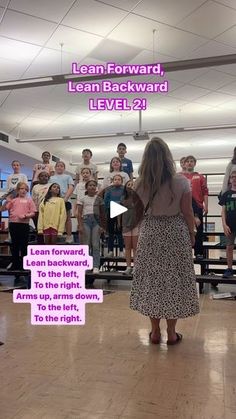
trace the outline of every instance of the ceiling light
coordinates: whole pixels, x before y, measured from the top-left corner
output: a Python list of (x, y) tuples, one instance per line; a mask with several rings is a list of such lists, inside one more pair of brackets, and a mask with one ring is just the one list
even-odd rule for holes
[(0, 91), (2, 86), (3, 87), (7, 89), (5, 90), (10, 90), (16, 86), (20, 86), (25, 87), (24, 85), (32, 84), (28, 87), (35, 87), (33, 86), (35, 83), (48, 82), (53, 80), (53, 77), (41, 77), (43, 78), (25, 79), (17, 80), (0, 82)]
[(221, 125), (211, 125), (207, 126), (193, 127), (189, 127), (178, 129), (177, 127), (176, 132), (177, 130), (182, 131), (199, 131), (212, 130), (216, 130), (221, 129), (219, 130), (226, 129), (233, 129), (231, 128), (235, 129), (236, 127), (236, 125), (223, 124)]
[(67, 80), (78, 78), (78, 74), (68, 74), (70, 75), (66, 74), (68, 75), (64, 75), (64, 79)]
[[(64, 141), (83, 140), (111, 138), (115, 138), (123, 136), (126, 137), (133, 137), (136, 141), (137, 139), (148, 140), (150, 135), (155, 134), (166, 134), (203, 131), (214, 130), (236, 129), (236, 125), (226, 125), (222, 125), (210, 126), (190, 127), (172, 128), (162, 129), (143, 131), (134, 132), (112, 133), (106, 133), (90, 135), (67, 136), (47, 138), (36, 138), (22, 139), (16, 138), (17, 143), (28, 143), (47, 142)], [(141, 138), (140, 134), (146, 134)]]
[(45, 142), (63, 141), (78, 140), (96, 139), (103, 138), (117, 137), (124, 136), (132, 136), (132, 133), (109, 133), (105, 134), (86, 135), (76, 136), (64, 136), (60, 137), (44, 138), (40, 138), (22, 139), (16, 138), (17, 143), (25, 143), (32, 142), (30, 143)]
[[(123, 74), (107, 74), (89, 75), (73, 77), (76, 75), (64, 74), (52, 75), (48, 77), (44, 77), (36, 79), (35, 78), (15, 81), (7, 81), (0, 84), (0, 91), (5, 90), (10, 90), (22, 88), (26, 88), (42, 86), (56, 85), (63, 84), (67, 83), (67, 80), (71, 78), (72, 79), (79, 82), (86, 82), (98, 80), (118, 78), (126, 77), (131, 77), (140, 76), (140, 74), (130, 74), (127, 73)], [(200, 68), (205, 68), (224, 65), (232, 64), (236, 63), (236, 54), (230, 54), (228, 55), (198, 58), (187, 60), (182, 60), (170, 62), (162, 63), (162, 66), (165, 72), (165, 73), (170, 72), (188, 70)], [(152, 64), (145, 64), (148, 65), (154, 65)]]

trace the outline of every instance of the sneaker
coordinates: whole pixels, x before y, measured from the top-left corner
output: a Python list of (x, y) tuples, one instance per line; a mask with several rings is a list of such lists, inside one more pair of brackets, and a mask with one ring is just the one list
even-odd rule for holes
[(125, 271), (123, 271), (123, 274), (126, 275), (131, 275), (132, 273), (132, 268), (131, 267), (127, 267)]
[(122, 251), (120, 251), (119, 256), (123, 258), (125, 257), (124, 252)]
[(234, 272), (233, 273), (233, 269), (227, 268), (223, 274), (222, 277), (224, 278), (228, 278), (232, 277)]
[(72, 244), (74, 241), (73, 237), (71, 234), (70, 236), (68, 235), (67, 234), (65, 242), (68, 244)]
[(95, 268), (97, 267), (93, 268), (93, 274), (99, 274), (99, 268)]

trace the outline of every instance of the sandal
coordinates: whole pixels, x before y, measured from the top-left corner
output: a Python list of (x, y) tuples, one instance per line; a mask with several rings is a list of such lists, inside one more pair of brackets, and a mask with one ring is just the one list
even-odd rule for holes
[(167, 340), (167, 345), (173, 345), (177, 344), (181, 342), (183, 337), (182, 334), (176, 332), (176, 340), (172, 341)]
[(162, 338), (157, 339), (157, 338), (154, 339), (150, 336), (152, 336), (152, 332), (150, 332), (149, 335), (149, 339), (152, 344), (159, 344), (161, 339)]

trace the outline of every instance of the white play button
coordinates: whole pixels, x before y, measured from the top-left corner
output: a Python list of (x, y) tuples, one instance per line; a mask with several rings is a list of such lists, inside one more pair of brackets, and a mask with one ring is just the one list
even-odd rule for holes
[(125, 207), (113, 201), (111, 201), (110, 204), (110, 218), (113, 218), (127, 211), (128, 209)]

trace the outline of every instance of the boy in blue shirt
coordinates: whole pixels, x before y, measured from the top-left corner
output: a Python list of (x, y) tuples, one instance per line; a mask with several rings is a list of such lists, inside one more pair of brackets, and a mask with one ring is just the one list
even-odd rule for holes
[(132, 181), (133, 179), (133, 165), (131, 160), (127, 158), (124, 157), (127, 152), (127, 148), (125, 144), (123, 143), (119, 143), (117, 147), (117, 152), (122, 163), (122, 171), (126, 172)]

